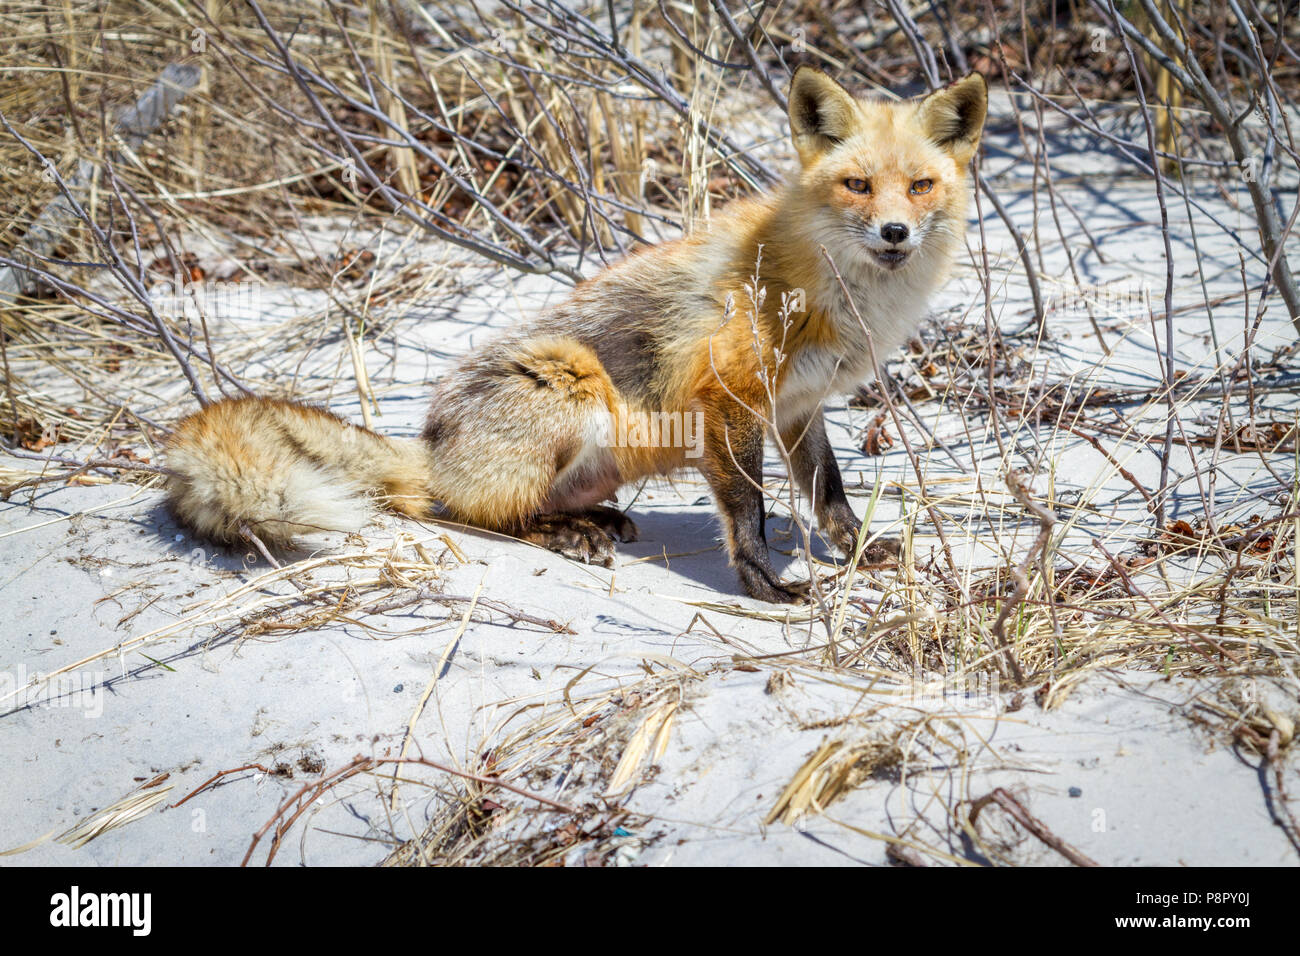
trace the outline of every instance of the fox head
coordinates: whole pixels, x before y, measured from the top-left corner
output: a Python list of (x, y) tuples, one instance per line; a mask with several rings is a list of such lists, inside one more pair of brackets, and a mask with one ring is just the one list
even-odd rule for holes
[(825, 245), (835, 260), (890, 272), (910, 265), (921, 269), (929, 251), (951, 256), (964, 231), (969, 195), (967, 165), (977, 149), (987, 110), (987, 85), (983, 76), (975, 72), (923, 98), (896, 103), (855, 97), (824, 73), (810, 67), (800, 67), (793, 76), (789, 98), (789, 118), (792, 136), (802, 167), (797, 186), (808, 218), (803, 224), (811, 239)]

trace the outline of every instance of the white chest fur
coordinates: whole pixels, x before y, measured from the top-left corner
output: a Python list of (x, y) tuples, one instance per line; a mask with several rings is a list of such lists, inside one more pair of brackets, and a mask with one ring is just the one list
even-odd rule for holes
[(872, 353), (882, 363), (917, 331), (924, 317), (933, 282), (917, 262), (895, 274), (874, 274), (858, 281), (851, 275), (844, 278), (853, 300), (853, 309), (846, 303), (843, 290), (832, 275), (816, 293), (812, 303), (833, 323), (834, 343), (804, 347), (791, 356), (777, 401), (789, 415), (804, 414), (833, 395), (847, 393), (874, 376)]

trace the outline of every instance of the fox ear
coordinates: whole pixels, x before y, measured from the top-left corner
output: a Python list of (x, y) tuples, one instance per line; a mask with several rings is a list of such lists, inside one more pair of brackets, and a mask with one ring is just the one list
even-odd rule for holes
[(791, 82), (788, 109), (792, 138), (801, 158), (805, 160), (832, 147), (849, 135), (857, 122), (857, 110), (854, 98), (847, 90), (823, 72), (809, 66), (800, 66), (796, 71)]
[(929, 95), (921, 101), (918, 115), (923, 128), (931, 140), (950, 153), (961, 166), (965, 166), (977, 150), (987, 111), (987, 82), (982, 74), (974, 72)]

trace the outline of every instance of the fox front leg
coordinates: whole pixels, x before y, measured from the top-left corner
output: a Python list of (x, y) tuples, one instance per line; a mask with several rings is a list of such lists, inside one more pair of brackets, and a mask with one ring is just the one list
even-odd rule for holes
[[(789, 455), (794, 479), (801, 492), (811, 500), (818, 522), (832, 545), (849, 559), (855, 554), (861, 526), (847, 499), (840, 470), (825, 430), (823, 410), (817, 407), (811, 414), (796, 421), (784, 424), (780, 431), (781, 442)], [(875, 540), (865, 548), (861, 558), (863, 564), (878, 564), (898, 555), (901, 543), (895, 538)]]
[(789, 456), (795, 482), (800, 491), (811, 501), (819, 524), (833, 545), (846, 555), (853, 555), (860, 526), (845, 493), (841, 474), (826, 432), (822, 410), (818, 407), (809, 415), (784, 425), (780, 431), (781, 443)]
[(747, 593), (757, 599), (774, 603), (802, 603), (807, 600), (808, 582), (783, 584), (772, 566), (765, 534), (765, 510), (761, 486), (765, 428), (750, 412), (733, 401), (727, 401), (706, 413), (703, 470), (717, 500), (725, 529), (730, 559)]

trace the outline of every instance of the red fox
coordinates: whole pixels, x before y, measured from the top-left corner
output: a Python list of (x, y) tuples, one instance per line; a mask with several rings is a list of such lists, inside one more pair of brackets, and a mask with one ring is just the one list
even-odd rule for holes
[[(930, 294), (942, 283), (963, 245), (970, 190), (967, 166), (978, 147), (987, 108), (987, 83), (977, 72), (921, 99), (899, 102), (857, 98), (821, 71), (801, 66), (791, 80), (788, 117), (801, 172), (779, 192), (730, 205), (708, 231), (643, 249), (577, 286), (567, 300), (475, 351), (437, 385), (426, 425), (419, 439), (390, 439), (307, 405), (253, 398), (220, 401), (181, 421), (168, 444), (169, 498), (176, 517), (203, 536), (232, 543), (253, 533), (270, 546), (286, 546), (319, 530), (355, 530), (367, 522), (372, 502), (413, 518), (440, 513), (456, 521), (511, 534), (583, 561), (611, 565), (615, 540), (634, 540), (637, 528), (621, 511), (604, 505), (623, 484), (693, 466), (702, 471), (718, 503), (731, 562), (749, 596), (769, 602), (801, 602), (808, 584), (784, 583), (772, 567), (765, 536), (762, 469), (765, 441), (774, 428), (789, 452), (794, 481), (810, 499), (820, 527), (837, 549), (852, 555), (859, 530), (824, 428), (822, 403), (830, 394), (850, 391), (874, 374), (868, 338), (881, 358), (917, 330)], [(699, 428), (672, 429), (671, 440), (610, 441), (615, 422), (640, 436), (650, 417)], [(824, 247), (835, 262), (855, 309), (820, 251)]]

